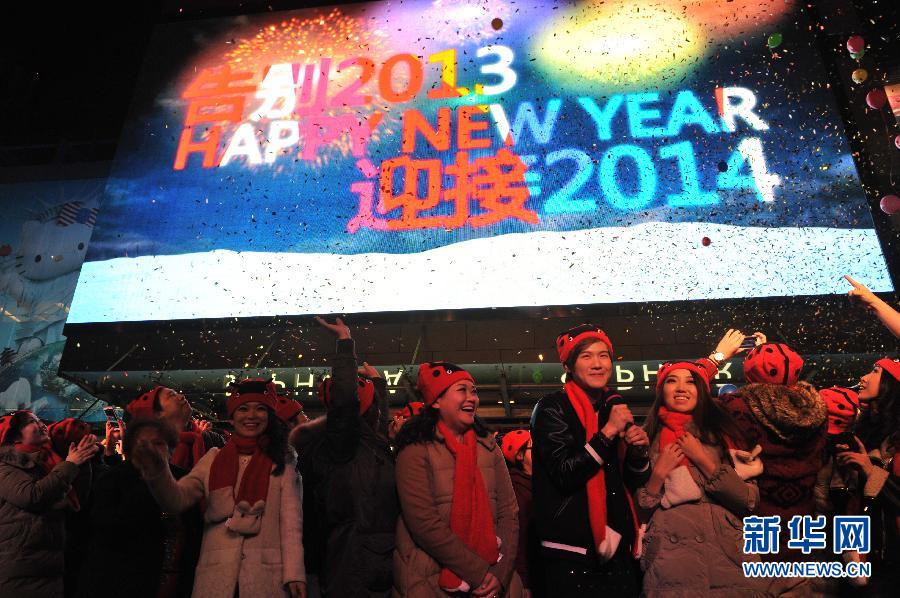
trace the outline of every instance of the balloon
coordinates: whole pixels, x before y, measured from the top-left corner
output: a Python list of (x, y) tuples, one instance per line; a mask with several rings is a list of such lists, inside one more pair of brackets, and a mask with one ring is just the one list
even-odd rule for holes
[(864, 82), (868, 77), (868, 73), (866, 69), (860, 68), (852, 71), (851, 77), (854, 83), (860, 84)]
[(851, 54), (858, 53), (864, 51), (865, 45), (865, 41), (862, 37), (858, 35), (854, 35), (849, 38), (846, 44), (847, 49)]
[(865, 49), (864, 49), (859, 52), (855, 53), (851, 53), (851, 57), (855, 60), (859, 60), (862, 59), (865, 54)]
[(711, 243), (712, 242), (710, 238), (708, 237), (703, 237), (701, 241), (703, 246), (709, 246)]
[(900, 212), (900, 198), (896, 195), (890, 194), (883, 197), (880, 202), (880, 207), (883, 212), (889, 215), (892, 215)]
[(494, 18), (491, 22), (491, 25), (494, 30), (499, 30), (503, 27), (503, 23), (502, 19), (498, 18)]
[(724, 395), (736, 393), (738, 389), (735, 385), (731, 384), (725, 384), (720, 387), (717, 394), (718, 397), (723, 397)]
[(770, 49), (774, 49), (781, 45), (782, 41), (783, 41), (783, 37), (781, 33), (774, 33), (769, 36), (767, 40), (767, 44)]
[(885, 104), (887, 100), (887, 96), (885, 92), (882, 88), (875, 88), (868, 92), (866, 98), (866, 102), (869, 107), (877, 110), (882, 108)]

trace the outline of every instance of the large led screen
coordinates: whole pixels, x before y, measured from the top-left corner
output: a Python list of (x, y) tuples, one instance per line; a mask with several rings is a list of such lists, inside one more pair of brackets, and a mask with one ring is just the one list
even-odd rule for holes
[(149, 52), (72, 308), (69, 323), (649, 301), (822, 294), (845, 292), (844, 272), (882, 292), (893, 288), (803, 6), (782, 0), (590, 1), (435, 0), (367, 3), (168, 25), (158, 29)]

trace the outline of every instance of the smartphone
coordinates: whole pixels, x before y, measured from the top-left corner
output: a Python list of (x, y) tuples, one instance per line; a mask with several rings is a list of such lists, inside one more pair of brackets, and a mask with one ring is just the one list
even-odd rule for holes
[(107, 420), (114, 421), (117, 419), (116, 415), (116, 411), (114, 406), (104, 406), (104, 412)]
[(828, 447), (832, 454), (837, 454), (845, 452), (855, 451), (857, 446), (854, 436), (851, 432), (844, 432), (839, 434), (829, 435), (828, 440)]
[(757, 343), (757, 337), (753, 336), (745, 336), (739, 347), (743, 349), (751, 349), (755, 347)]

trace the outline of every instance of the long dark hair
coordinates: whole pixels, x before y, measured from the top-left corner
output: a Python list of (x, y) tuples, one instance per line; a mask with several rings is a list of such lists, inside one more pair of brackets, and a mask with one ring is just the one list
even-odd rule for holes
[[(705, 444), (719, 447), (724, 450), (728, 449), (727, 439), (743, 449), (745, 442), (744, 436), (731, 417), (713, 400), (704, 380), (695, 372), (690, 371), (697, 391), (697, 403), (692, 413), (693, 424), (699, 435), (699, 439)], [(665, 385), (660, 385), (653, 403), (644, 424), (644, 428), (652, 442), (663, 427), (658, 415), (659, 408), (664, 405), (663, 393)]]
[[(857, 428), (857, 434), (869, 450), (879, 447), (884, 440), (890, 438), (892, 443), (896, 445), (900, 436), (900, 382), (886, 370), (882, 368), (878, 395), (871, 400), (869, 410), (861, 416)], [(877, 409), (877, 416), (872, 413)]]
[(273, 410), (267, 407), (268, 421), (267, 427), (264, 433), (268, 438), (268, 442), (264, 450), (265, 454), (270, 458), (275, 466), (272, 472), (272, 476), (279, 476), (284, 472), (286, 461), (286, 456), (289, 449), (288, 444), (288, 431), (286, 426)]
[[(396, 438), (396, 444), (398, 452), (409, 445), (434, 441), (436, 427), (439, 420), (439, 409), (427, 405), (420, 413), (407, 420), (400, 429)], [(480, 437), (487, 437), (491, 432), (483, 420), (476, 415), (473, 427), (475, 434)]]

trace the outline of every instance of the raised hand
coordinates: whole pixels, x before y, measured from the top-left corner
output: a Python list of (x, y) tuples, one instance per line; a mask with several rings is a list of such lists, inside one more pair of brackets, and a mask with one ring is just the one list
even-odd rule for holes
[(156, 450), (150, 446), (141, 443), (134, 447), (133, 454), (128, 456), (136, 469), (140, 472), (142, 477), (146, 479), (155, 477), (162, 473), (167, 466), (165, 458)]
[(745, 335), (740, 331), (736, 329), (729, 329), (718, 343), (713, 353), (720, 353), (724, 355), (724, 360), (731, 359), (734, 355), (747, 350), (739, 348), (745, 337)]
[(315, 316), (315, 319), (318, 324), (331, 332), (340, 340), (351, 338), (350, 329), (345, 324), (341, 318), (336, 318), (335, 324), (329, 323), (320, 316)]
[(623, 404), (615, 404), (610, 411), (609, 417), (605, 425), (603, 426), (602, 433), (609, 438), (613, 439), (623, 433), (628, 423), (634, 424), (633, 416), (627, 405)]
[(853, 288), (847, 293), (850, 300), (869, 310), (873, 310), (881, 300), (868, 288), (864, 285), (856, 281), (848, 275), (843, 276)]
[(358, 374), (362, 375), (370, 379), (379, 378), (381, 377), (378, 370), (367, 363), (367, 362), (363, 362), (363, 365), (358, 368)]
[(71, 442), (66, 460), (79, 466), (87, 462), (99, 449), (96, 436), (89, 434), (82, 438), (78, 444), (72, 443)]

